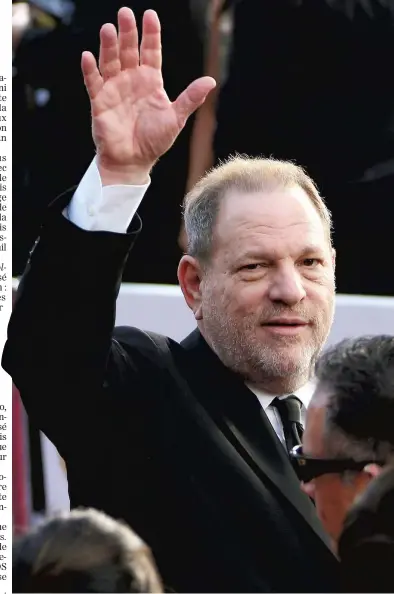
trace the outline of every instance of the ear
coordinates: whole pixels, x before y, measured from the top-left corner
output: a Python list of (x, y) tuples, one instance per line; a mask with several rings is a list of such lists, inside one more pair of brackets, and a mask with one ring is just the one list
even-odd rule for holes
[(201, 291), (201, 287), (202, 273), (200, 264), (196, 259), (188, 255), (184, 255), (181, 259), (178, 268), (178, 280), (186, 302), (189, 307), (193, 312), (196, 320), (202, 320), (203, 316), (202, 312)]
[(372, 478), (375, 478), (382, 472), (383, 468), (375, 463), (371, 463), (371, 464), (366, 465), (363, 470), (366, 473)]
[(353, 486), (355, 487), (357, 495), (356, 496), (355, 501), (359, 499), (365, 490), (372, 480), (376, 477), (382, 472), (383, 468), (378, 465), (374, 463), (372, 463), (365, 466), (362, 472), (357, 472), (353, 482)]

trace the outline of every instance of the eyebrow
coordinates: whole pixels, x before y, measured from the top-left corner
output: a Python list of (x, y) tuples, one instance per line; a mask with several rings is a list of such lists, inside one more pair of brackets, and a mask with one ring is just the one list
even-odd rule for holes
[(300, 255), (300, 257), (311, 254), (323, 254), (324, 250), (322, 247), (314, 244), (311, 244), (304, 247)]
[[(261, 258), (269, 260), (271, 258), (267, 252), (265, 254), (263, 249), (254, 249), (256, 250), (251, 249), (243, 253), (241, 252), (238, 257), (237, 260), (250, 258), (257, 259)], [(299, 256), (300, 258), (305, 257), (312, 254), (323, 254), (323, 248), (313, 244), (309, 244), (311, 245), (304, 246)]]

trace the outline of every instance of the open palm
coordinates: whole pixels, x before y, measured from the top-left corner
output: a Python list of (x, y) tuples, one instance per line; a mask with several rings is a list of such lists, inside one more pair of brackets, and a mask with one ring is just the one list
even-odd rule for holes
[(85, 83), (91, 102), (93, 138), (100, 158), (108, 166), (121, 167), (136, 166), (149, 167), (170, 148), (191, 114), (203, 103), (208, 93), (215, 85), (215, 81), (207, 76), (193, 82), (174, 102), (170, 101), (163, 87), (160, 24), (157, 14), (151, 10), (144, 12), (143, 29), (140, 51), (138, 45), (138, 33), (133, 12), (127, 8), (122, 8), (118, 15), (119, 35), (113, 25), (107, 24), (102, 27), (100, 34), (100, 46), (99, 69), (91, 52), (84, 52), (82, 58), (82, 69)]

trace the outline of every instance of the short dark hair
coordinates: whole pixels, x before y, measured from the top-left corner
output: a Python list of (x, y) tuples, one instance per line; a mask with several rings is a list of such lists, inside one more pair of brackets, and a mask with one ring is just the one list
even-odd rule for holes
[(356, 459), (388, 460), (394, 455), (394, 336), (386, 335), (376, 335), (344, 340), (326, 351), (317, 362), (315, 371), (318, 382), (327, 398), (326, 411), (325, 441), (330, 450), (337, 455), (346, 455)]
[(66, 593), (103, 592), (164, 592), (149, 548), (128, 526), (92, 509), (74, 510), (67, 514), (63, 514), (49, 520), (16, 542), (13, 547), (13, 592), (62, 592)]

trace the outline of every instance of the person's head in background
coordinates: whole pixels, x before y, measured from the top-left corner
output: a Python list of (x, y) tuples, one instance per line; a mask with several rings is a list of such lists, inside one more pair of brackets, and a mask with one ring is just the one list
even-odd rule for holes
[(335, 286), (334, 267), (334, 253), (331, 243), (331, 216), (310, 177), (299, 167), (291, 163), (269, 159), (253, 159), (237, 157), (214, 169), (198, 182), (185, 199), (184, 215), (188, 246), (187, 254), (180, 261), (178, 276), (187, 304), (192, 309), (202, 335), (224, 364), (248, 381), (272, 393), (289, 393), (304, 385), (309, 379), (316, 359), (328, 335), (333, 318)]
[(355, 500), (365, 489), (373, 477), (379, 474), (381, 467), (390, 462), (394, 456), (394, 336), (375, 336), (345, 340), (330, 349), (321, 357), (316, 366), (317, 385), (308, 409), (302, 449), (302, 455), (315, 460), (301, 459), (300, 478), (304, 477), (303, 490), (314, 499), (318, 515), (335, 545), (341, 533), (345, 516)]
[(96, 510), (88, 509), (74, 511), (49, 520), (16, 542), (13, 547), (13, 592), (38, 593), (60, 592), (67, 593), (100, 592), (105, 593), (148, 592), (161, 593), (163, 589), (150, 549), (129, 527)]

